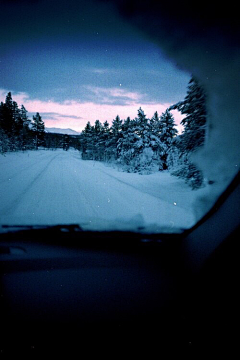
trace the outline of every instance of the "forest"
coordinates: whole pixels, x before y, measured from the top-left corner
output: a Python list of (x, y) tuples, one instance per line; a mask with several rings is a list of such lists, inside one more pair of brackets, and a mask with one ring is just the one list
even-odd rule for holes
[[(152, 118), (147, 118), (141, 106), (138, 110), (137, 116), (133, 119), (128, 118), (123, 120), (117, 115), (110, 125), (107, 120), (102, 124), (98, 119), (93, 126), (89, 121), (80, 135), (75, 136), (47, 133), (41, 115), (37, 112), (30, 121), (24, 105), (19, 108), (17, 103), (12, 99), (11, 91), (7, 94), (5, 102), (0, 104), (0, 153), (15, 151), (36, 150), (40, 147), (51, 149), (62, 148), (67, 151), (71, 146), (80, 151), (83, 160), (93, 160), (116, 164), (124, 171), (142, 174), (149, 174), (156, 171), (170, 171), (172, 175), (183, 178), (194, 190), (204, 185), (203, 175), (191, 159), (193, 154), (204, 144), (206, 129), (206, 96), (203, 89), (195, 77), (191, 77), (184, 100), (172, 105), (160, 116), (156, 110)], [(171, 111), (177, 109), (184, 116), (181, 122), (184, 129), (179, 135)]]
[[(204, 185), (204, 181), (202, 173), (191, 160), (191, 155), (199, 149), (204, 144), (206, 128), (206, 96), (202, 88), (196, 79), (192, 77), (189, 82), (185, 99), (169, 107), (165, 112), (160, 115), (156, 111), (151, 119), (147, 118), (142, 107), (139, 108), (137, 116), (133, 119), (128, 118), (122, 121), (117, 114), (111, 125), (106, 121), (102, 124), (98, 119), (93, 126), (89, 121), (80, 136), (80, 151), (84, 160), (92, 160), (117, 163), (125, 171), (146, 174), (156, 171), (161, 171), (168, 170), (174, 175), (183, 178), (194, 190)], [(175, 109), (179, 111), (185, 116), (181, 122), (184, 128), (182, 133), (178, 134), (173, 116), (171, 111)]]
[(28, 112), (23, 104), (19, 109), (17, 102), (13, 100), (11, 92), (8, 92), (4, 103), (0, 102), (0, 153), (3, 153), (11, 151), (37, 150), (39, 147), (43, 147), (47, 149), (53, 149), (62, 148), (67, 151), (71, 147), (78, 148), (79, 144), (79, 140), (74, 136), (55, 133), (50, 133), (46, 131), (44, 122), (41, 116), (38, 112), (33, 117), (31, 121), (28, 116)]

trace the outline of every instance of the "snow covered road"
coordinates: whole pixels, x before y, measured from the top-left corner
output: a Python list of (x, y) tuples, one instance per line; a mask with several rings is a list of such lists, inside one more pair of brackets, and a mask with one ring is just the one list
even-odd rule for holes
[(133, 229), (139, 226), (151, 226), (153, 230), (158, 231), (164, 226), (170, 230), (176, 228), (189, 227), (194, 224), (195, 218), (192, 208), (192, 203), (196, 195), (183, 181), (171, 176), (167, 173), (157, 173), (149, 175), (129, 174), (98, 162), (81, 160), (80, 153), (72, 150), (68, 151), (58, 150), (54, 151), (41, 150), (22, 153), (9, 153), (0, 156), (0, 224), (15, 225), (41, 225), (68, 224), (77, 223), (88, 229), (107, 229), (111, 228), (118, 229)]

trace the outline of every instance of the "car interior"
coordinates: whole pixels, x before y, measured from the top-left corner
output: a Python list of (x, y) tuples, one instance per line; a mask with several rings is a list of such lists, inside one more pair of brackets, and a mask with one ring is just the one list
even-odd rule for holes
[[(38, 353), (45, 354), (78, 351), (94, 355), (101, 354), (142, 355), (153, 356), (158, 351), (165, 349), (193, 355), (210, 348), (216, 350), (225, 348), (229, 351), (233, 348), (234, 342), (235, 324), (237, 320), (238, 278), (237, 244), (239, 236), (239, 219), (238, 215), (240, 192), (238, 175), (222, 195), (208, 214), (193, 228), (180, 234), (150, 234), (115, 232), (84, 232), (76, 225), (16, 230), (1, 234), (1, 320), (3, 332), (1, 339), (1, 350), (2, 354)], [(227, 226), (225, 220), (229, 218), (229, 213), (232, 217)]]
[[(5, 227), (0, 235), (1, 303), (1, 325), (0, 356), (17, 355), (64, 355), (74, 357), (102, 356), (112, 358), (127, 356), (154, 358), (173, 354), (195, 359), (199, 354), (210, 357), (225, 351), (231, 359), (230, 353), (238, 349), (238, 283), (239, 265), (237, 247), (239, 236), (239, 205), (240, 197), (239, 174), (238, 172), (204, 217), (199, 220), (195, 226), (180, 233), (151, 233), (123, 231), (83, 231), (78, 224), (61, 224), (54, 226), (27, 226)], [(134, 12), (136, 2), (132, 1), (131, 15), (126, 10), (126, 2), (116, 1), (116, 6), (120, 6), (124, 16), (128, 19)], [(174, 15), (176, 27), (181, 26)], [(161, 25), (168, 29), (169, 21)], [(162, 8), (165, 14), (166, 6)], [(167, 52), (170, 46), (168, 42)]]

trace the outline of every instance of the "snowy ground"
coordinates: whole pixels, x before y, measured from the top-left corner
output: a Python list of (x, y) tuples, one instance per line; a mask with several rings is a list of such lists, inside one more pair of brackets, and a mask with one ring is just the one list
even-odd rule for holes
[(38, 225), (67, 224), (78, 223), (85, 229), (130, 229), (134, 230), (141, 226), (149, 228), (153, 231), (160, 231), (165, 228), (169, 231), (174, 231), (178, 229), (191, 227), (196, 222), (192, 205), (197, 192), (192, 190), (181, 180), (166, 173), (156, 173), (149, 175), (130, 174), (98, 162), (81, 160), (80, 153), (72, 150), (67, 152), (62, 150), (51, 151), (40, 150), (23, 153), (9, 153), (0, 156), (0, 225)]

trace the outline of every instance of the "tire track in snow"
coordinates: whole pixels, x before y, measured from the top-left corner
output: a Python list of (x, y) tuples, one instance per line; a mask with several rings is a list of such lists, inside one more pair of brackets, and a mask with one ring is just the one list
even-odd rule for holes
[[(31, 160), (30, 164), (28, 161), (25, 165), (27, 166), (21, 167), (21, 168), (14, 171), (10, 176), (10, 177), (8, 176), (4, 179), (0, 180), (0, 185), (2, 185), (8, 182), (8, 181), (13, 179), (17, 177), (21, 174), (26, 172), (29, 169), (33, 167), (36, 163), (34, 163), (32, 157)], [(37, 165), (39, 168), (39, 164), (40, 162), (44, 162), (46, 161), (45, 157), (41, 158), (38, 158), (38, 162)], [(41, 157), (41, 154), (40, 155)]]
[(92, 205), (94, 204), (90, 203), (89, 198), (81, 188), (81, 184), (77, 178), (73, 177), (73, 180), (76, 185), (77, 190), (78, 188), (79, 193), (85, 201), (85, 205), (86, 204), (91, 208), (92, 212), (92, 214), (94, 214), (97, 218), (99, 214), (99, 213), (96, 208), (96, 204)]
[[(62, 175), (61, 181), (64, 188), (64, 194), (62, 194), (65, 199), (68, 198), (67, 204), (64, 205), (66, 211), (69, 209), (69, 203), (72, 204), (77, 202), (82, 204), (82, 210), (89, 212), (89, 208), (90, 210), (91, 216), (98, 216), (98, 212), (96, 208), (95, 199), (93, 204), (89, 196), (89, 192), (84, 191), (86, 178), (82, 179), (81, 174), (83, 169), (79, 165), (79, 157), (76, 157), (76, 155), (70, 152), (66, 153), (67, 152), (61, 154), (62, 160), (58, 165), (55, 171)], [(61, 192), (59, 192), (58, 196), (61, 196)], [(78, 174), (75, 169), (78, 169)], [(65, 176), (67, 173), (67, 177)], [(92, 195), (92, 189), (91, 192)], [(79, 207), (76, 208), (79, 209)]]
[(5, 216), (12, 212), (22, 201), (23, 199), (33, 186), (35, 186), (37, 181), (42, 177), (50, 165), (60, 154), (56, 154), (53, 158), (51, 158), (48, 162), (44, 167), (44, 168), (40, 170), (40, 172), (35, 175), (32, 179), (30, 183), (28, 183), (24, 190), (9, 204), (4, 208), (2, 209), (1, 214)]

